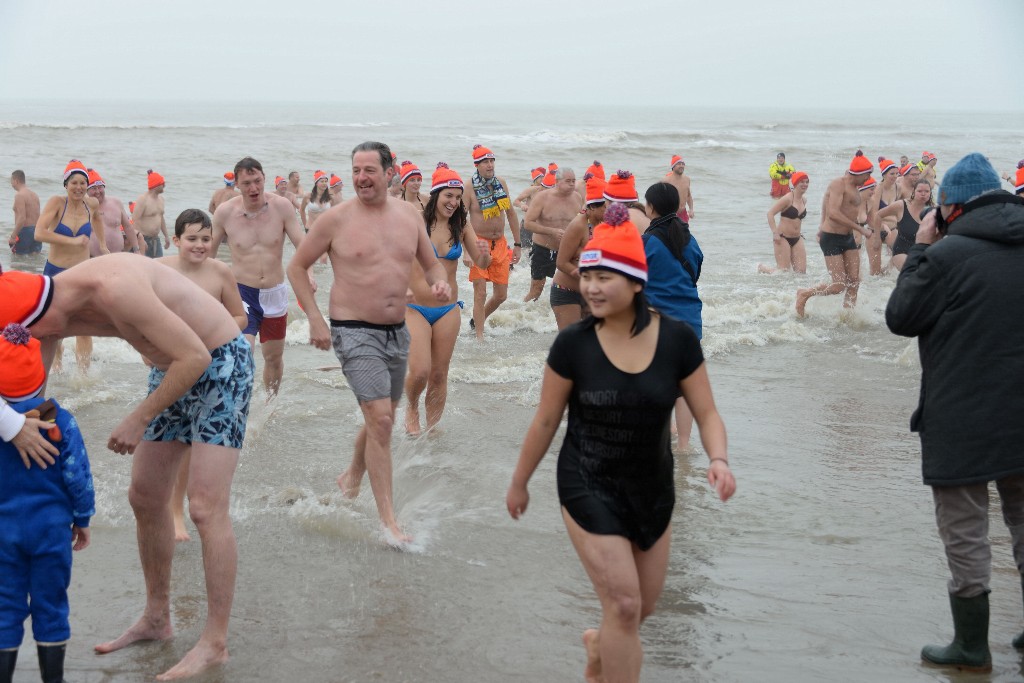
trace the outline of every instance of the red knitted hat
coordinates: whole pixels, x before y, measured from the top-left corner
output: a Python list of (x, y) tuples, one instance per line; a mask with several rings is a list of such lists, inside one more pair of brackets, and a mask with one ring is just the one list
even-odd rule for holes
[(41, 356), (39, 340), (33, 338), (27, 328), (17, 323), (9, 323), (0, 334), (0, 397), (9, 402), (17, 402), (31, 398), (39, 393), (45, 381), (45, 373)]
[(790, 180), (790, 184), (793, 188), (800, 182), (805, 179), (810, 179), (807, 173), (803, 171), (796, 171), (791, 175)]
[(431, 178), (431, 193), (435, 192), (448, 187), (455, 188), (464, 188), (464, 184), (458, 173), (450, 168), (445, 162), (439, 162)]
[(422, 173), (418, 167), (410, 161), (406, 160), (401, 163), (400, 170), (400, 181), (403, 185), (410, 179), (415, 176), (418, 176), (422, 178)]
[(494, 159), (496, 158), (492, 151), (483, 145), (474, 145), (472, 155), (474, 164), (478, 164), (486, 159)]
[(586, 173), (590, 173), (594, 176), (599, 178), (603, 180), (606, 179), (604, 168), (599, 161), (595, 160), (592, 165), (587, 168)]
[(602, 269), (617, 272), (635, 281), (646, 284), (648, 271), (644, 247), (639, 231), (629, 219), (629, 210), (622, 204), (614, 204), (605, 210), (604, 221), (595, 228), (592, 239), (587, 243), (579, 257), (579, 270)]
[(873, 165), (868, 158), (864, 155), (862, 151), (858, 150), (850, 164), (848, 173), (852, 175), (859, 175), (870, 174), (873, 169)]
[(76, 173), (80, 173), (88, 179), (88, 173), (86, 168), (82, 162), (76, 159), (72, 159), (67, 165), (64, 171), (63, 180), (66, 183), (71, 176)]
[(91, 188), (99, 186), (104, 186), (105, 188), (105, 183), (97, 170), (93, 169), (87, 169), (88, 184), (88, 188)]
[(147, 171), (147, 185), (148, 189), (153, 189), (161, 185), (165, 184), (165, 178), (161, 175), (151, 169)]
[(618, 170), (608, 181), (603, 194), (606, 200), (617, 202), (621, 202), (625, 203), (638, 201), (638, 195), (635, 186), (635, 177), (628, 171), (622, 170)]
[(586, 181), (586, 200), (585, 205), (589, 206), (592, 204), (603, 204), (606, 200), (604, 196), (604, 191), (607, 184), (601, 177), (593, 176)]

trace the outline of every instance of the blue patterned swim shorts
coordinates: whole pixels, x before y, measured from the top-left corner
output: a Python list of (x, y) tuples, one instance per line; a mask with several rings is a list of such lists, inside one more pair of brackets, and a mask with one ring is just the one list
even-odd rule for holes
[[(211, 351), (212, 360), (206, 370), (189, 391), (155, 418), (150, 424), (143, 438), (147, 441), (180, 441), (187, 444), (201, 443), (241, 449), (243, 443), (255, 369), (250, 346), (241, 334), (233, 340)], [(164, 377), (165, 372), (153, 367), (149, 377), (149, 393), (153, 392)]]

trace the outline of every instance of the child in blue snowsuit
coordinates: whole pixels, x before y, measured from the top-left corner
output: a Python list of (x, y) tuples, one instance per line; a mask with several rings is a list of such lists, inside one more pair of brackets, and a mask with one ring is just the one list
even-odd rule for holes
[(53, 401), (37, 397), (45, 378), (37, 339), (32, 339), (27, 329), (12, 323), (0, 335), (0, 397), (21, 414), (37, 411), (39, 419), (55, 421), (47, 436), (59, 451), (52, 466), (26, 468), (13, 444), (0, 441), (0, 625), (0, 683), (11, 682), (27, 616), (31, 615), (43, 683), (62, 683), (65, 649), (70, 633), (68, 598), (73, 550), (82, 550), (90, 543), (89, 522), (94, 512), (94, 491), (86, 448), (74, 417)]

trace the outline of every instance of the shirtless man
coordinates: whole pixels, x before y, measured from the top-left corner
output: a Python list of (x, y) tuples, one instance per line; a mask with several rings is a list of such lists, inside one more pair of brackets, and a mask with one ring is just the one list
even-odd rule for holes
[[(145, 256), (152, 258), (157, 258), (163, 256), (163, 249), (168, 248), (170, 243), (164, 215), (164, 199), (165, 181), (162, 175), (149, 169), (147, 173), (147, 181), (148, 191), (138, 198), (132, 216), (132, 222), (134, 226), (142, 235), (145, 241), (146, 247)], [(163, 234), (163, 244), (159, 239)]]
[[(527, 211), (532, 197), (544, 189), (541, 182), (545, 175), (545, 171), (544, 167), (538, 167), (531, 170), (531, 184), (520, 193), (513, 202), (513, 207), (524, 215)], [(530, 249), (532, 246), (532, 235), (525, 227), (525, 220), (520, 220), (520, 232), (523, 249)]]
[[(53, 277), (18, 272), (0, 273), (0, 325), (15, 322), (27, 325), (44, 344), (43, 359), (49, 365), (57, 338), (79, 335), (122, 337), (154, 365), (149, 378), (150, 392), (113, 430), (106, 447), (119, 454), (135, 454), (129, 497), (136, 519), (139, 550), (146, 586), (146, 604), (141, 618), (118, 639), (95, 646), (99, 654), (111, 652), (138, 641), (170, 639), (173, 634), (169, 607), (171, 566), (174, 549), (173, 525), (169, 503), (177, 466), (190, 444), (195, 455), (190, 472), (192, 517), (200, 533), (208, 599), (207, 622), (198, 643), (173, 667), (157, 677), (162, 681), (192, 676), (228, 660), (226, 639), (236, 575), (237, 551), (229, 514), (230, 486), (244, 434), (252, 381), (252, 355), (234, 320), (223, 306), (184, 276), (163, 265), (122, 252), (88, 260)], [(216, 396), (221, 407), (209, 416), (210, 398)]]
[(568, 168), (560, 168), (554, 172), (555, 185), (551, 190), (537, 194), (531, 202), (525, 218), (525, 226), (533, 235), (534, 244), (531, 253), (531, 272), (532, 284), (540, 283), (537, 297), (539, 298), (547, 278), (555, 276), (559, 245), (570, 222), (580, 214), (582, 200), (575, 190), (576, 184), (574, 171)]
[(25, 173), (21, 170), (14, 170), (11, 175), (11, 186), (16, 193), (13, 201), (14, 227), (9, 238), (9, 245), (14, 253), (23, 255), (27, 254), (40, 253), (42, 249), (42, 243), (34, 240), (34, 229), (40, 215), (40, 201), (37, 195), (27, 187)]
[(914, 164), (908, 163), (899, 168), (899, 176), (897, 180), (897, 192), (896, 201), (903, 199), (911, 200), (913, 197), (914, 190), (921, 175), (921, 170)]
[[(478, 340), (483, 340), (485, 320), (507, 299), (510, 266), (520, 262), (522, 249), (519, 221), (511, 202), (509, 190), (505, 180), (495, 175), (495, 156), (489, 149), (477, 144), (472, 151), (475, 168), (472, 178), (472, 187), (468, 187), (464, 199), (470, 214), (470, 221), (478, 237), (490, 242), (491, 264), (485, 271), (473, 265), (470, 270), (469, 279), (474, 288), (474, 305), (471, 326), (475, 331)], [(513, 236), (513, 251), (510, 259), (504, 231), (506, 220)], [(493, 284), (492, 298), (487, 299), (487, 282)]]
[(235, 174), (229, 171), (223, 175), (225, 187), (217, 190), (213, 195), (210, 201), (208, 209), (211, 215), (215, 213), (216, 209), (225, 202), (239, 195), (237, 188), (236, 190)]
[(285, 236), (297, 249), (304, 235), (293, 206), (277, 195), (264, 193), (265, 177), (260, 162), (247, 156), (235, 165), (234, 172), (241, 194), (221, 205), (213, 217), (213, 240), (210, 251), (215, 256), (222, 242), (226, 237), (232, 260), (232, 267), (250, 322), (243, 332), (253, 349), (258, 331), (264, 361), (263, 380), (268, 399), (277, 394), (283, 374), (283, 355), (288, 307), (288, 289), (285, 280), (283, 253)]
[(299, 183), (300, 177), (298, 171), (292, 171), (288, 173), (287, 191), (292, 193), (296, 197), (301, 198), (305, 196), (305, 194)]
[(845, 175), (830, 182), (827, 189), (819, 242), (832, 283), (821, 283), (811, 288), (799, 289), (796, 295), (796, 310), (799, 317), (804, 317), (806, 303), (813, 296), (838, 294), (844, 291), (844, 308), (855, 307), (860, 279), (860, 252), (853, 235), (854, 230), (868, 238), (874, 229), (862, 225), (857, 221), (862, 212), (862, 198), (859, 190), (869, 179), (873, 166), (859, 149)]
[(274, 194), (284, 198), (291, 202), (296, 209), (300, 208), (302, 200), (287, 189), (287, 180), (280, 176), (276, 176), (274, 187)]
[(672, 185), (678, 190), (680, 197), (680, 208), (677, 214), (683, 222), (689, 223), (694, 216), (693, 201), (691, 190), (691, 179), (685, 175), (685, 163), (679, 155), (674, 155), (671, 160), (670, 165), (670, 172), (665, 175), (664, 181)]
[[(368, 473), (380, 520), (393, 541), (400, 544), (411, 540), (400, 528), (393, 508), (391, 437), (398, 402), (403, 392), (410, 337), (404, 321), (413, 258), (420, 264), (437, 302), (446, 302), (452, 296), (444, 266), (437, 260), (420, 212), (407, 202), (392, 200), (387, 193), (394, 173), (389, 147), (381, 142), (363, 142), (352, 151), (352, 187), (355, 197), (329, 209), (317, 220), (286, 269), (296, 297), (309, 319), (310, 343), (321, 350), (334, 349), (350, 386), (357, 397), (365, 422), (356, 439), (353, 461), (336, 481), (345, 496), (356, 497), (364, 474)], [(330, 260), (334, 277), (329, 297), (330, 328), (321, 315), (305, 272), (326, 252)]]
[[(117, 253), (123, 251), (138, 252), (137, 232), (132, 225), (128, 214), (120, 200), (105, 194), (105, 183), (98, 171), (89, 168), (89, 182), (87, 194), (98, 201), (100, 215), (103, 221), (105, 243), (110, 253)], [(102, 255), (101, 244), (97, 233), (93, 232), (90, 241), (90, 257), (96, 257)]]

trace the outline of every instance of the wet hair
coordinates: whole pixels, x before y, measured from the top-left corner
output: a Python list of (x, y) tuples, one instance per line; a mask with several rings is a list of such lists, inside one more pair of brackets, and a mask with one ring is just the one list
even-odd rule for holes
[[(633, 304), (635, 319), (629, 335), (634, 337), (640, 334), (651, 322), (651, 309), (647, 300), (643, 288), (634, 295)], [(591, 313), (581, 323), (583, 329), (587, 329), (594, 328), (602, 319), (595, 316)], [(636, 282), (638, 281), (616, 271), (610, 271), (617, 273), (631, 282)]]
[(199, 209), (192, 208), (182, 211), (176, 219), (174, 229), (174, 233), (176, 237), (181, 237), (187, 226), (198, 223), (202, 225), (200, 229), (212, 229), (212, 223), (210, 218), (207, 213)]
[(663, 216), (677, 213), (680, 207), (680, 196), (677, 188), (671, 184), (664, 182), (658, 182), (648, 188), (644, 196), (645, 200), (659, 216)]
[(351, 156), (353, 160), (356, 153), (361, 152), (375, 152), (379, 154), (382, 168), (385, 171), (393, 166), (393, 160), (390, 148), (385, 143), (373, 141), (366, 141), (353, 148)]
[(14, 170), (11, 175), (11, 179), (19, 183), (26, 183), (26, 178), (25, 174), (23, 170)]
[(258, 172), (265, 177), (265, 174), (262, 165), (256, 159), (247, 156), (235, 164), (233, 171), (237, 181), (240, 176), (240, 171), (245, 170)]
[(290, 180), (293, 176), (297, 176), (299, 175), (297, 171), (290, 171), (287, 176), (287, 179)]
[[(452, 247), (461, 242), (464, 230), (467, 223), (467, 211), (461, 196), (459, 207), (448, 220), (451, 237), (449, 243)], [(428, 236), (431, 234), (436, 216), (436, 209), (442, 189), (448, 189), (443, 187), (430, 193), (428, 201), (423, 210), (423, 215)]]

